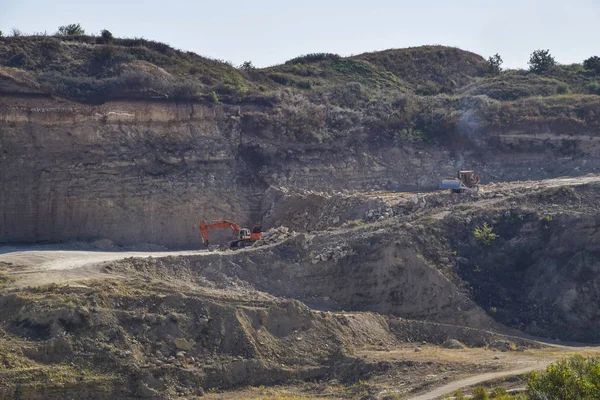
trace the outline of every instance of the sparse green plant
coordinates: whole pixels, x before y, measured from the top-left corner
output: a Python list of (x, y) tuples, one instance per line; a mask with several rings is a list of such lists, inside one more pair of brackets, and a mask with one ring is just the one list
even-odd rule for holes
[(496, 399), (497, 398), (503, 398), (506, 396), (508, 396), (508, 393), (505, 388), (501, 387), (497, 387), (493, 388), (490, 394), (490, 398)]
[(488, 73), (493, 76), (499, 75), (502, 71), (502, 65), (503, 61), (500, 55), (499, 54), (495, 54), (494, 56), (489, 57), (487, 61), (487, 65)]
[(488, 222), (484, 222), (483, 226), (477, 226), (473, 233), (473, 237), (478, 241), (484, 244), (489, 246), (492, 242), (498, 238), (497, 234), (493, 232), (493, 228), (486, 223)]
[(497, 308), (495, 307), (489, 307), (489, 313), (492, 314), (492, 315), (497, 313)]
[(471, 399), (476, 400), (489, 400), (490, 398), (489, 394), (486, 388), (482, 387), (477, 387), (473, 389), (473, 391)]
[(63, 36), (80, 36), (85, 35), (85, 31), (78, 22), (75, 24), (71, 24), (59, 27), (58, 30), (57, 34)]
[(537, 74), (542, 74), (547, 72), (554, 68), (557, 64), (554, 58), (550, 53), (549, 50), (535, 50), (531, 55), (528, 63), (530, 67), (530, 71)]
[(453, 250), (451, 253), (451, 255), (456, 257), (458, 254), (457, 250)]
[(455, 400), (464, 400), (465, 398), (464, 392), (460, 389), (459, 389), (455, 391), (453, 395)]
[(347, 221), (346, 225), (349, 227), (356, 227), (364, 225), (364, 221), (361, 219), (354, 219), (356, 220), (351, 220)]
[(209, 93), (209, 101), (214, 104), (218, 104), (219, 103), (219, 99), (215, 91), (213, 91)]
[(481, 272), (481, 270), (479, 266), (475, 266), (474, 270), (473, 271), (477, 273)]

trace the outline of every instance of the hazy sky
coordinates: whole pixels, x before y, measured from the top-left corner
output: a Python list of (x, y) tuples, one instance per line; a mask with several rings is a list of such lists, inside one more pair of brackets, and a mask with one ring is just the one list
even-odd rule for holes
[(316, 52), (329, 52), (348, 55), (371, 51), (431, 44), (449, 45), (472, 51), (487, 57), (497, 52), (504, 58), (506, 68), (526, 68), (531, 50), (548, 48), (560, 64), (579, 62), (592, 55), (600, 55), (600, 0), (415, 0), (411, 1), (395, 0), (305, 0), (297, 1), (273, 0), (231, 1), (173, 0), (168, 1), (150, 0), (141, 1), (121, 0), (0, 0), (0, 29), (6, 33), (15, 27), (26, 33), (43, 32), (54, 33), (60, 25), (79, 22), (87, 32), (96, 33), (106, 28), (119, 37), (142, 37), (167, 43), (177, 48), (239, 64), (248, 59), (260, 67), (281, 63), (298, 55)]

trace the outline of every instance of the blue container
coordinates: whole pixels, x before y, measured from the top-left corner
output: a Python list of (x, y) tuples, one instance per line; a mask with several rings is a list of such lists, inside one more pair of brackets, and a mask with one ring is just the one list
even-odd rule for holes
[(456, 180), (446, 179), (448, 180), (443, 180), (440, 185), (440, 189), (449, 189), (458, 190), (462, 188), (463, 187), (460, 180)]

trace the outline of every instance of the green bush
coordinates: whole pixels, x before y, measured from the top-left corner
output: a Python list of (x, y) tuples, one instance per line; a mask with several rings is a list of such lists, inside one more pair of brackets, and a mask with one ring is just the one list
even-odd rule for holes
[(342, 58), (339, 55), (330, 53), (312, 53), (308, 54), (294, 58), (285, 62), (285, 64), (297, 64), (312, 63), (321, 61), (330, 60), (336, 61)]
[(132, 57), (124, 52), (118, 47), (110, 45), (103, 46), (98, 46), (94, 51), (91, 59), (90, 68), (91, 74), (96, 75), (107, 72), (106, 70), (124, 61), (128, 61), (132, 59)]
[(508, 399), (509, 397), (508, 392), (502, 387), (496, 387), (494, 388), (493, 388), (490, 394), (490, 398), (495, 399)]
[(569, 94), (571, 91), (568, 84), (561, 82), (556, 87), (556, 93), (559, 94)]
[(473, 232), (473, 236), (477, 241), (481, 242), (486, 245), (490, 245), (494, 240), (498, 238), (498, 235), (495, 233), (493, 233), (493, 228), (491, 227), (486, 222), (481, 226), (477, 226)]
[(4, 35), (3, 31), (0, 30), (0, 37), (3, 37)]
[(109, 31), (105, 29), (101, 31), (101, 37), (106, 43), (112, 41), (114, 37), (113, 38), (113, 34)]
[(583, 66), (586, 70), (590, 70), (595, 72), (596, 74), (600, 74), (600, 57), (596, 56), (592, 56), (583, 62)]
[(477, 387), (473, 389), (472, 399), (475, 400), (488, 400), (491, 398), (490, 397), (485, 387)]
[(209, 101), (214, 104), (218, 104), (219, 102), (219, 100), (217, 94), (216, 95), (215, 91), (211, 91), (209, 95)]
[(63, 36), (81, 36), (85, 35), (85, 31), (84, 30), (79, 23), (75, 23), (77, 24), (71, 24), (64, 26), (59, 26), (57, 34)]
[(282, 74), (277, 73), (273, 73), (268, 75), (269, 78), (275, 82), (279, 84), (287, 86), (290, 85), (294, 85), (296, 81)]
[(590, 94), (595, 94), (600, 95), (600, 83), (598, 82), (592, 82), (587, 85), (587, 92)]
[(553, 363), (542, 373), (532, 373), (528, 379), (527, 392), (529, 400), (545, 400), (549, 399), (564, 400), (590, 400), (599, 398), (600, 388), (600, 357), (585, 357), (577, 355), (566, 359)]
[(301, 89), (305, 89), (309, 90), (312, 89), (312, 83), (309, 81), (298, 81), (296, 84), (297, 87)]
[(530, 71), (534, 73), (540, 74), (548, 72), (556, 66), (556, 62), (554, 58), (550, 53), (549, 50), (536, 50), (531, 54), (529, 62)]
[(434, 82), (433, 81), (429, 81), (422, 85), (418, 85), (416, 89), (416, 94), (421, 95), (427, 96), (431, 96), (439, 94), (441, 91), (440, 87)]
[(19, 52), (11, 57), (8, 61), (8, 66), (19, 68), (25, 66), (27, 62), (27, 56), (24, 52)]

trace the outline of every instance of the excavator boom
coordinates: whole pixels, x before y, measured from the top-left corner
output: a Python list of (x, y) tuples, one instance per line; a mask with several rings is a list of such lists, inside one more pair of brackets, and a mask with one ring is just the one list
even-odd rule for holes
[(242, 228), (238, 225), (232, 222), (223, 220), (214, 220), (209, 222), (203, 221), (200, 224), (200, 230), (203, 243), (207, 248), (209, 245), (209, 230), (214, 229), (231, 229), (236, 237), (235, 241), (231, 242), (230, 247), (235, 248), (243, 247), (251, 245), (262, 237), (262, 234), (260, 226), (255, 227), (252, 232), (248, 229)]
[(203, 221), (200, 224), (200, 230), (204, 246), (209, 246), (209, 238), (208, 231), (211, 229), (230, 229), (237, 235), (241, 228), (235, 223), (223, 220), (215, 220), (207, 222)]

